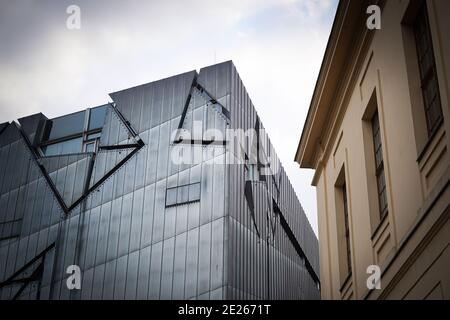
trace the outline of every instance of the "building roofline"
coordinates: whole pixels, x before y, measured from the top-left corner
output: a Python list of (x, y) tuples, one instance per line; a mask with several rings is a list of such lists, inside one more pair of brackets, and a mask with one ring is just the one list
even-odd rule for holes
[(335, 101), (338, 96), (343, 82), (347, 78), (346, 73), (349, 68), (355, 63), (353, 57), (355, 49), (359, 41), (364, 41), (361, 37), (363, 31), (365, 27), (366, 10), (369, 5), (374, 4), (384, 7), (385, 0), (340, 0), (338, 6), (328, 42), (313, 94), (308, 112), (294, 160), (303, 168), (315, 169), (319, 158), (317, 155), (319, 145), (323, 142), (322, 140), (328, 131), (327, 125), (330, 121), (331, 111), (335, 106)]
[(336, 46), (338, 40), (339, 32), (343, 23), (346, 11), (351, 1), (349, 0), (339, 0), (339, 1), (335, 16), (330, 33), (322, 62), (313, 93), (307, 115), (301, 135), (300, 141), (296, 152), (294, 161), (296, 161), (302, 167), (313, 168), (311, 161), (305, 161), (304, 157), (305, 157), (304, 151), (307, 143), (311, 143), (308, 138), (312, 124), (313, 112), (317, 106), (317, 102), (319, 94), (322, 89), (327, 76), (327, 72), (329, 68)]

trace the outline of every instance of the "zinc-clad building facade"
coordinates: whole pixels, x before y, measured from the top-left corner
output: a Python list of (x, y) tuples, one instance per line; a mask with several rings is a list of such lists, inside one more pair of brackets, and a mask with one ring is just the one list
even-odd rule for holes
[[(0, 125), (0, 299), (319, 299), (318, 243), (310, 225), (268, 138), (232, 61), (220, 64), (110, 94), (112, 103), (53, 119), (37, 114)], [(227, 134), (229, 129), (253, 130), (257, 133), (250, 143), (230, 143)], [(80, 290), (68, 290), (66, 282), (68, 277), (67, 268), (72, 265), (80, 266), (82, 278)], [(252, 148), (258, 151), (254, 161), (250, 160)], [(244, 162), (235, 161), (241, 155)]]

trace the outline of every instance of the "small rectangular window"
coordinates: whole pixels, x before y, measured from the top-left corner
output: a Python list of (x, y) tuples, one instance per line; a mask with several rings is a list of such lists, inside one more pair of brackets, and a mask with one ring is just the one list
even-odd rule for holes
[(371, 121), (372, 125), (373, 141), (374, 148), (375, 166), (375, 171), (377, 183), (377, 190), (378, 194), (379, 206), (380, 219), (382, 220), (388, 212), (388, 207), (386, 189), (386, 184), (384, 166), (382, 147), (381, 133), (380, 129), (379, 116), (377, 111), (374, 115)]
[(335, 218), (336, 216), (337, 241), (338, 257), (339, 271), (341, 290), (342, 290), (351, 278), (352, 272), (351, 247), (351, 242), (350, 219), (348, 191), (348, 185), (346, 181), (345, 170), (344, 164), (343, 164), (335, 183), (335, 205), (336, 211)]
[(347, 196), (346, 185), (345, 183), (342, 187), (342, 192), (343, 208), (344, 218), (345, 240), (346, 250), (347, 266), (347, 270), (348, 274), (351, 274), (352, 270), (351, 264), (350, 233), (349, 225), (348, 208), (348, 201)]
[(92, 130), (102, 128), (104, 124), (107, 109), (107, 105), (103, 106), (102, 106), (90, 109), (90, 114), (89, 121), (88, 130)]
[(200, 183), (195, 183), (176, 187), (168, 188), (166, 191), (166, 207), (170, 207), (172, 206), (186, 204), (198, 201), (200, 200)]

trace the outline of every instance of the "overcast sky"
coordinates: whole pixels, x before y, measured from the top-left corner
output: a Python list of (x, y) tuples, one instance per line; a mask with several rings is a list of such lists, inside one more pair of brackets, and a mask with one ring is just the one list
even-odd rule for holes
[[(98, 0), (92, 1), (0, 0), (0, 123), (39, 112), (50, 118), (110, 101), (109, 93), (224, 61), (233, 60), (311, 223), (317, 235), (316, 198), (315, 189), (311, 187), (312, 171), (301, 169), (293, 161), (321, 63), (337, 5), (337, 0), (156, 0), (138, 1)], [(77, 4), (81, 10), (81, 30), (70, 30), (66, 28), (67, 6)]]

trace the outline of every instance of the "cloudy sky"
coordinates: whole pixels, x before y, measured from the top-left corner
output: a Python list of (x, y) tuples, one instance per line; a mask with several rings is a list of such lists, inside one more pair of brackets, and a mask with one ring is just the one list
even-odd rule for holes
[[(301, 170), (293, 161), (337, 6), (337, 0), (141, 0), (52, 1), (48, 0), (0, 0), (0, 123), (41, 111), (50, 118), (110, 101), (108, 93), (228, 60), (233, 60), (314, 229), (317, 235), (316, 199), (314, 188), (310, 186), (312, 175), (311, 170)], [(70, 30), (66, 27), (67, 7), (74, 4), (81, 8), (81, 30)]]

